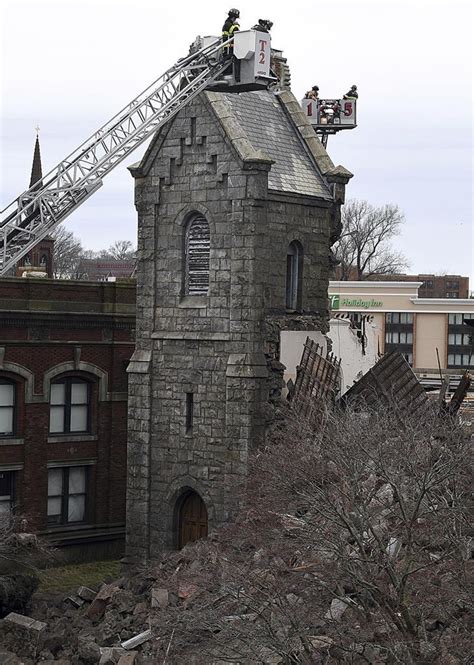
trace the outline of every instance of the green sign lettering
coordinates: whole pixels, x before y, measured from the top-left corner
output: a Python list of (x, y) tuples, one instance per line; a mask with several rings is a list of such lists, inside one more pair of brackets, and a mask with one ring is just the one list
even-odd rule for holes
[(338, 310), (342, 307), (343, 308), (374, 309), (383, 307), (383, 301), (380, 301), (372, 299), (355, 298), (341, 297), (340, 294), (329, 295), (332, 310)]

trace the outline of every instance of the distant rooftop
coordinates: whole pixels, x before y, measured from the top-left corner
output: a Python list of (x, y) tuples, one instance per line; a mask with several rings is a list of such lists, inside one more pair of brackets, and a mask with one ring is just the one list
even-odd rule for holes
[(82, 259), (78, 268), (78, 275), (79, 279), (95, 281), (105, 281), (109, 278), (128, 278), (132, 277), (135, 269), (136, 261), (124, 261), (108, 259), (102, 259)]

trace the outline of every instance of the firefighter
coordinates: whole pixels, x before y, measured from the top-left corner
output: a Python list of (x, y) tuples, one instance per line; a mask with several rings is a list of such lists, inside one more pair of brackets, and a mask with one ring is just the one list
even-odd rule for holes
[(259, 19), (257, 24), (253, 26), (252, 30), (258, 31), (261, 32), (270, 32), (271, 29), (273, 25), (273, 22), (269, 20), (265, 19)]
[(352, 85), (350, 89), (347, 93), (343, 95), (343, 99), (358, 99), (357, 85)]
[[(239, 24), (238, 19), (240, 15), (240, 10), (233, 8), (228, 11), (228, 16), (223, 26), (222, 31), (222, 41), (225, 42), (230, 38), (234, 36), (235, 32), (239, 30)], [(232, 44), (224, 46), (223, 49), (224, 58), (229, 59), (233, 54), (233, 42)]]
[(318, 99), (319, 91), (319, 87), (315, 84), (305, 95), (305, 99), (309, 99), (316, 100)]

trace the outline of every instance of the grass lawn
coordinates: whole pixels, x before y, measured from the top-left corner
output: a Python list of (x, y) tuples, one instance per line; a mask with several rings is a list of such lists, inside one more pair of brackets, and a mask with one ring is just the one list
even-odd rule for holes
[(95, 589), (103, 582), (120, 577), (120, 563), (117, 559), (110, 561), (102, 561), (78, 564), (71, 564), (59, 567), (39, 571), (40, 585), (37, 591), (44, 592), (52, 591), (57, 592), (69, 592), (76, 591), (79, 586), (86, 586)]

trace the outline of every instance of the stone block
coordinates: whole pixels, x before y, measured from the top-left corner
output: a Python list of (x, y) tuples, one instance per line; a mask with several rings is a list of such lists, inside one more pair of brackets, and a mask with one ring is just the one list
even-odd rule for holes
[(325, 616), (326, 619), (330, 619), (336, 621), (340, 621), (345, 611), (347, 610), (351, 603), (350, 599), (342, 599), (336, 598), (332, 600), (331, 605)]
[(109, 584), (107, 584), (102, 586), (102, 587), (95, 597), (87, 611), (87, 615), (91, 620), (96, 621), (100, 619), (105, 612), (106, 607), (111, 598), (119, 591), (119, 587)]
[(39, 635), (47, 626), (47, 624), (41, 621), (36, 620), (30, 617), (13, 612), (10, 612), (3, 620), (6, 624), (10, 625), (16, 628), (22, 629), (29, 632), (33, 634)]
[(100, 647), (100, 659), (98, 665), (116, 665), (121, 657), (125, 655), (124, 648), (116, 647)]
[(118, 662), (118, 665), (133, 665), (136, 663), (136, 659), (138, 654), (138, 652), (134, 651), (130, 651), (130, 652), (121, 656)]
[(151, 606), (155, 608), (158, 607), (161, 609), (165, 609), (167, 607), (169, 600), (169, 591), (165, 588), (153, 588), (151, 592)]

